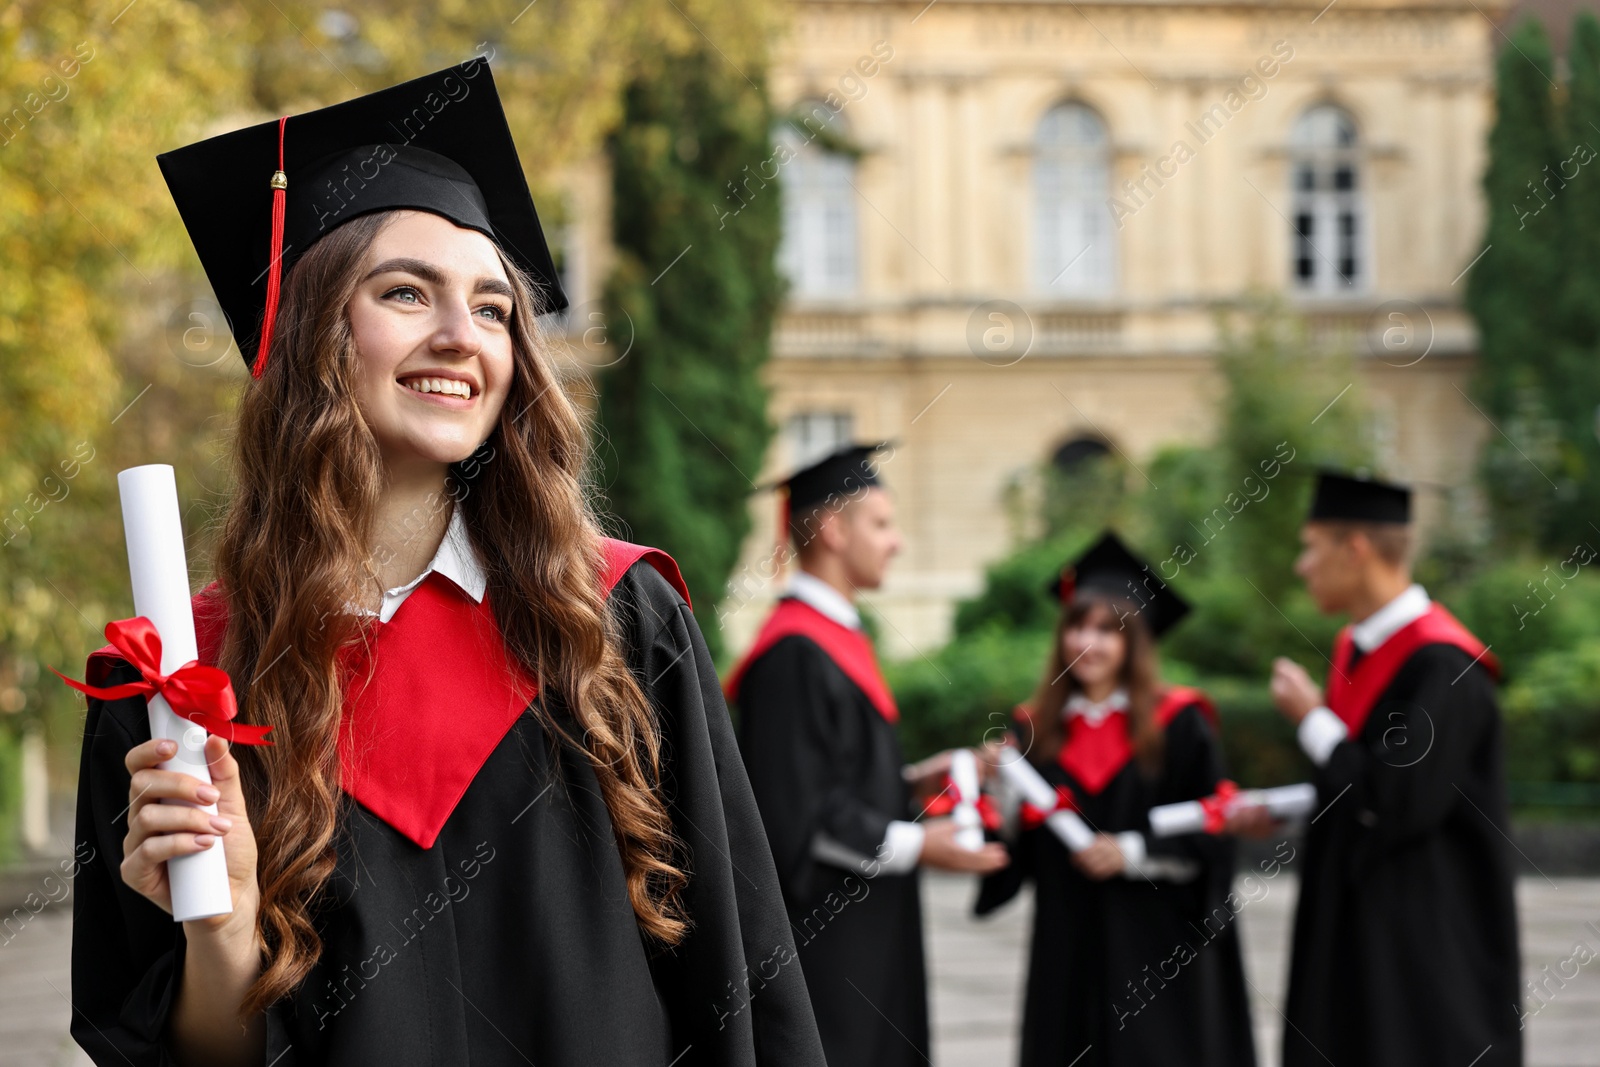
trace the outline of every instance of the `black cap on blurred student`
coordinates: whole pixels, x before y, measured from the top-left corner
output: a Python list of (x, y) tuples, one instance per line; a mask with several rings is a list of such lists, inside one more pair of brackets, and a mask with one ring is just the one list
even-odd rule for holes
[(777, 485), (787, 489), (790, 511), (797, 511), (826, 502), (835, 497), (846, 497), (880, 484), (873, 455), (887, 445), (887, 441), (870, 444), (850, 444), (792, 474)]
[(1307, 521), (1321, 520), (1408, 524), (1411, 516), (1411, 491), (1408, 487), (1330, 470), (1321, 470)]
[(1070, 603), (1079, 593), (1087, 591), (1117, 596), (1132, 602), (1154, 637), (1159, 637), (1185, 617), (1191, 606), (1154, 572), (1146, 562), (1133, 554), (1114, 532), (1108, 531), (1075, 560), (1063, 567), (1059, 578), (1048, 585), (1047, 591), (1064, 605)]
[(792, 516), (819, 505), (837, 500), (843, 501), (881, 484), (874, 456), (880, 450), (888, 446), (889, 442), (851, 443), (769, 486), (778, 491), (780, 504), (777, 531), (780, 543), (793, 534), (790, 520)]
[(539, 313), (562, 310), (567, 306), (487, 61), (476, 59), (343, 103), (230, 132), (159, 155), (158, 162), (204, 268), (253, 375), (259, 378), (270, 342), (282, 278), (308, 247), (343, 223), (372, 212), (404, 208), (430, 212), (493, 238), (511, 260), (529, 272), (542, 290)]

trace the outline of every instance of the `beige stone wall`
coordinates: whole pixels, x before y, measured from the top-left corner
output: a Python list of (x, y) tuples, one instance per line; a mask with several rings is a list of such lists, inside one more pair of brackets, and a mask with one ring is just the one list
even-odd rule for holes
[[(1484, 211), (1478, 185), (1491, 109), (1496, 6), (1461, 2), (1205, 5), (1194, 3), (1022, 4), (941, 1), (931, 4), (797, 2), (771, 80), (780, 107), (837, 92), (850, 135), (863, 151), (856, 173), (860, 289), (848, 298), (790, 303), (770, 371), (776, 419), (811, 408), (850, 411), (858, 436), (898, 439), (886, 476), (897, 492), (908, 547), (874, 606), (884, 617), (889, 655), (934, 648), (947, 638), (952, 601), (978, 589), (983, 565), (1008, 550), (1015, 539), (1002, 501), (1005, 487), (1074, 436), (1101, 436), (1139, 465), (1164, 443), (1206, 441), (1214, 423), (1213, 306), (1259, 292), (1284, 292), (1321, 336), (1341, 338), (1354, 350), (1377, 449), (1390, 473), (1439, 487), (1467, 484), (1483, 424), (1464, 397), (1475, 339), (1461, 306), (1462, 272), (1479, 252)], [(1052, 301), (1030, 285), (1033, 136), (1038, 121), (1057, 102), (1088, 103), (1109, 127), (1115, 184), (1144, 181), (1139, 193), (1119, 188), (1115, 294), (1096, 301)], [(1289, 128), (1307, 108), (1326, 101), (1345, 107), (1357, 123), (1371, 276), (1362, 291), (1335, 299), (1296, 297), (1290, 290)], [(727, 618), (733, 647), (746, 641), (776, 589), (759, 567), (772, 542), (772, 503), (763, 497)], [(1025, 356), (978, 359), (968, 338), (975, 307), (1005, 300), (1033, 341)], [(1390, 358), (1378, 341), (1396, 306), (1428, 344)], [(768, 460), (768, 477), (789, 465), (782, 441)], [(1423, 493), (1423, 521), (1435, 518), (1437, 493)], [(1229, 99), (1252, 67), (1260, 83)]]

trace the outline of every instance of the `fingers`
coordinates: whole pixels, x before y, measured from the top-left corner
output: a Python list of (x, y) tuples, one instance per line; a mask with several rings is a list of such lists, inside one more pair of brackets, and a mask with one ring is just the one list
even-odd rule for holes
[(153, 767), (175, 755), (177, 750), (176, 743), (169, 740), (159, 739), (152, 739), (130, 749), (125, 758), (125, 765), (131, 776), (143, 769)]
[(165, 835), (213, 835), (224, 834), (233, 827), (233, 821), (224, 814), (212, 815), (201, 807), (182, 803), (166, 804), (148, 795), (129, 811), (129, 830), (124, 840), (124, 854), (126, 858), (141, 849), (149, 839)]
[(197, 853), (213, 847), (218, 839), (215, 833), (169, 833), (146, 837), (136, 848), (126, 853), (122, 866), (124, 880), (131, 885), (139, 885), (152, 868), (175, 857)]

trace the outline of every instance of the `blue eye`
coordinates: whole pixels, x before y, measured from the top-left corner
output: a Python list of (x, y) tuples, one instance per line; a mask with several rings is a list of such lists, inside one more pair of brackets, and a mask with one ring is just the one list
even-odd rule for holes
[(490, 312), (493, 320), (499, 323), (505, 323), (510, 316), (498, 306), (490, 304), (478, 309), (481, 312)]
[(399, 294), (407, 294), (414, 298), (420, 298), (420, 295), (414, 287), (408, 286), (399, 286), (389, 291), (384, 294), (384, 300)]

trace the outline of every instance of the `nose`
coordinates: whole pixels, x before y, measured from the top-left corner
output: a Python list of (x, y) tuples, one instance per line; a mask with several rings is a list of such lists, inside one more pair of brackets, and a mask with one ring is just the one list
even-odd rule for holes
[(471, 308), (465, 300), (448, 299), (440, 302), (435, 332), (430, 340), (430, 347), (435, 352), (467, 357), (477, 355), (482, 349), (482, 339)]

